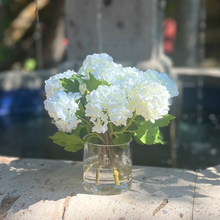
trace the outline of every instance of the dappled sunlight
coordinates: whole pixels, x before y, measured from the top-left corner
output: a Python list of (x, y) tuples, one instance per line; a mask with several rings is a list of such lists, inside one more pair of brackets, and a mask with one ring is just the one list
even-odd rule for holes
[(69, 161), (38, 160), (24, 159), (16, 160), (12, 160), (1, 157), (0, 161), (5, 163), (0, 163), (0, 201), (5, 198), (9, 195), (13, 196), (18, 197), (17, 202), (16, 200), (17, 207), (12, 207), (13, 212), (17, 212), (19, 210), (23, 210), (28, 213), (32, 206), (37, 205), (41, 206), (42, 208), (47, 204), (53, 205), (55, 201), (61, 200), (65, 200), (69, 196), (73, 196), (78, 193), (86, 193), (83, 188), (82, 181), (82, 164)]
[[(27, 171), (30, 171), (28, 169), (18, 168), (18, 169), (14, 167), (10, 167), (9, 171), (13, 171), (14, 172), (19, 173)], [(31, 169), (31, 171), (37, 171), (37, 169)]]
[(206, 170), (202, 170), (197, 174), (197, 178), (196, 183), (199, 184), (203, 184), (208, 187), (209, 186), (215, 186), (219, 187), (220, 179), (220, 167), (218, 166), (214, 167), (208, 168)]
[(211, 167), (206, 169), (208, 171), (209, 171), (214, 174), (218, 176), (220, 176), (220, 171), (219, 167)]
[[(196, 198), (209, 198), (209, 195), (201, 190), (197, 192), (200, 183), (205, 184), (211, 190), (212, 185), (217, 185), (218, 180), (213, 177), (219, 177), (219, 167), (210, 168), (197, 173), (189, 170), (172, 169), (152, 167), (147, 167), (133, 166), (133, 175), (132, 188), (127, 192), (120, 195), (106, 196), (91, 195), (86, 192), (83, 187), (83, 163), (79, 162), (31, 159), (8, 159), (1, 156), (0, 173), (0, 199), (1, 201), (9, 195), (13, 195), (13, 200), (17, 204), (10, 209), (12, 214), (21, 215), (24, 211), (25, 215), (31, 216), (38, 208), (42, 210), (43, 215), (48, 216), (52, 213), (55, 217), (55, 213), (62, 213), (69, 207), (69, 214), (75, 216), (77, 212), (82, 212), (86, 219), (91, 211), (96, 212), (104, 216), (111, 213), (118, 213), (126, 207), (132, 207), (132, 210), (123, 212), (125, 217), (130, 213), (141, 215), (144, 214), (151, 216), (155, 210), (164, 200), (168, 199), (168, 203), (165, 207), (163, 212), (179, 214), (177, 213), (178, 207), (185, 210), (184, 214), (190, 211), (196, 188)], [(49, 212), (47, 206), (53, 207)]]

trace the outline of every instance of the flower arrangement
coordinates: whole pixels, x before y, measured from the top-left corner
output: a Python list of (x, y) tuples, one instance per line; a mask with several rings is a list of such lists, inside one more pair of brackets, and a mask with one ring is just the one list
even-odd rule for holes
[[(94, 54), (87, 56), (78, 72), (70, 71), (58, 74), (49, 78), (45, 83), (46, 99), (44, 103), (45, 107), (59, 131), (50, 138), (57, 144), (64, 147), (66, 151), (75, 152), (83, 147), (87, 143), (102, 144), (92, 148), (91, 158), (88, 163), (84, 161), (84, 188), (89, 191), (104, 194), (109, 191), (107, 194), (115, 193), (114, 190), (119, 190), (116, 192), (122, 192), (126, 185), (126, 190), (131, 187), (131, 162), (127, 159), (123, 159), (127, 147), (132, 137), (140, 144), (148, 144), (163, 143), (159, 128), (167, 126), (174, 117), (168, 114), (171, 98), (178, 95), (178, 88), (166, 74), (150, 70), (143, 72), (135, 68), (126, 67), (124, 68), (119, 64), (114, 63), (112, 57), (106, 54)], [(105, 169), (108, 165), (111, 174), (108, 180), (100, 184), (100, 174), (106, 177), (110, 173)], [(95, 187), (91, 185), (92, 177)], [(114, 176), (114, 180), (110, 179)]]
[[(174, 117), (168, 114), (171, 98), (178, 95), (178, 91), (177, 87), (167, 75), (166, 73), (159, 73), (153, 70), (141, 71), (136, 68), (122, 67), (122, 65), (114, 63), (112, 57), (104, 53), (98, 54), (88, 55), (77, 73), (69, 70), (51, 77), (45, 82), (46, 99), (44, 103), (46, 109), (59, 131), (54, 136), (50, 137), (57, 144), (64, 147), (66, 151), (75, 152), (83, 147), (85, 143), (89, 141), (100, 142), (104, 145), (114, 145), (128, 142), (132, 136), (139, 144), (149, 144), (162, 143), (159, 127), (167, 126)], [(88, 137), (83, 139), (84, 136)]]

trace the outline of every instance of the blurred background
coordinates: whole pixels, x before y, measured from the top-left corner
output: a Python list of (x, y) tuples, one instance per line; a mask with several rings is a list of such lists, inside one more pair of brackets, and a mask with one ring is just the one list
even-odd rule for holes
[(44, 108), (43, 103), (45, 98), (44, 89), (44, 81), (54, 74), (71, 69), (77, 71), (85, 58), (89, 54), (105, 52), (112, 56), (115, 62), (120, 63), (124, 66), (135, 66), (141, 70), (154, 69), (161, 72), (165, 72), (175, 81), (179, 89), (179, 96), (174, 98), (170, 113), (176, 116), (176, 120), (162, 130), (166, 145), (143, 146), (133, 143), (133, 161), (135, 165), (184, 168), (196, 170), (220, 164), (220, 29), (220, 0), (214, 0), (96, 0), (92, 1), (88, 0), (0, 0), (0, 155), (28, 158), (36, 158), (82, 160), (82, 149), (76, 153), (65, 152), (62, 147), (54, 144), (48, 137), (54, 134), (57, 130)]

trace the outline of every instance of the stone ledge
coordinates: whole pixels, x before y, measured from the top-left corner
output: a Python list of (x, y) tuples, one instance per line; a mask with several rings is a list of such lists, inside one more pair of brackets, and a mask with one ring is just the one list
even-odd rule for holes
[[(83, 189), (82, 180), (83, 164), (80, 162), (47, 160), (39, 159), (25, 159), (0, 157), (0, 220), (9, 220), (20, 219), (18, 220), (43, 219), (87, 220), (96, 219), (126, 220), (149, 219), (207, 219), (215, 220), (220, 218), (220, 213), (219, 209), (220, 201), (220, 188), (218, 185), (220, 178), (220, 166), (208, 169), (197, 173), (189, 170), (173, 169), (138, 166), (133, 166), (133, 176), (132, 189), (124, 194), (113, 196), (98, 196), (90, 195)], [(168, 202), (164, 207), (160, 206), (166, 198)]]

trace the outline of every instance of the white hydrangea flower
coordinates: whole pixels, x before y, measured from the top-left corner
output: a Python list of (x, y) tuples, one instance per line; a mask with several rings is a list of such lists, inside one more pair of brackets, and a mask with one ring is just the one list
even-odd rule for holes
[(166, 87), (166, 88), (169, 92), (171, 96), (171, 98), (177, 96), (178, 96), (179, 92), (178, 94), (178, 88), (168, 76), (166, 73), (160, 73), (156, 71), (152, 70), (147, 70), (147, 71), (143, 73), (144, 78), (147, 80), (152, 80), (156, 82), (160, 82), (161, 84), (162, 85)]
[(89, 73), (90, 73), (97, 79), (103, 79), (103, 76), (108, 73), (108, 68), (111, 68), (113, 64), (114, 65), (112, 57), (105, 53), (101, 53), (103, 54), (98, 54), (88, 55), (84, 61), (82, 66), (79, 70), (78, 74), (84, 76), (85, 79), (89, 79)]
[(117, 83), (120, 87), (121, 88), (126, 91), (133, 90), (134, 87), (136, 87), (136, 84), (142, 83), (143, 79), (143, 72), (134, 67), (133, 68), (129, 67), (125, 67), (124, 69), (123, 67), (123, 74), (120, 75), (124, 75), (121, 78), (116, 81), (116, 85)]
[(140, 115), (144, 117), (146, 121), (151, 120), (152, 124), (156, 120), (161, 118), (168, 113), (169, 109), (170, 101), (169, 103), (170, 95), (168, 91), (164, 85), (163, 87), (160, 83), (146, 81), (135, 85), (137, 86), (131, 91), (130, 89), (130, 94), (128, 94), (130, 99), (130, 106), (132, 111), (136, 111), (137, 115)]
[(102, 77), (101, 79), (105, 80), (107, 82), (111, 85), (120, 85), (118, 84), (122, 83), (125, 73), (124, 74), (123, 68), (121, 64), (112, 63), (112, 64), (108, 66), (105, 70), (106, 71), (103, 71)]
[(87, 97), (86, 113), (86, 116), (91, 117), (90, 121), (91, 120), (95, 126), (93, 127), (93, 131), (100, 133), (104, 133), (108, 130), (107, 129), (108, 120), (118, 126), (120, 125), (124, 125), (124, 127), (127, 123), (127, 119), (132, 117), (132, 113), (129, 108), (129, 103), (126, 96), (126, 92), (122, 90), (118, 87), (114, 85), (112, 86), (100, 86), (95, 90), (92, 91)]
[(54, 119), (54, 123), (55, 123), (59, 130), (66, 132), (71, 132), (71, 130), (74, 130), (81, 121), (76, 117), (75, 113), (79, 108), (77, 102), (76, 104), (76, 100), (80, 99), (81, 97), (80, 93), (75, 93), (69, 92), (68, 94), (64, 92), (64, 91), (60, 89), (56, 91), (55, 92), (52, 97), (44, 101), (45, 108), (48, 112), (49, 115)]
[(51, 98), (55, 92), (56, 91), (60, 89), (64, 89), (60, 81), (60, 79), (64, 79), (64, 78), (68, 79), (71, 78), (72, 75), (77, 74), (76, 72), (69, 70), (66, 72), (57, 74), (51, 77), (47, 80), (45, 82), (45, 88), (46, 96), (47, 98)]
[(123, 68), (123, 73), (121, 73), (121, 77), (115, 79), (114, 83), (120, 87), (124, 91), (125, 91), (130, 101), (130, 106), (128, 107), (132, 113), (134, 110), (138, 115), (142, 115), (146, 121), (150, 120), (153, 122), (158, 119), (163, 117), (164, 115), (168, 114), (170, 102), (171, 97), (178, 95), (178, 91), (177, 87), (167, 75), (166, 73), (159, 73), (155, 71), (150, 70), (143, 72), (135, 68), (125, 67), (127, 68)]

